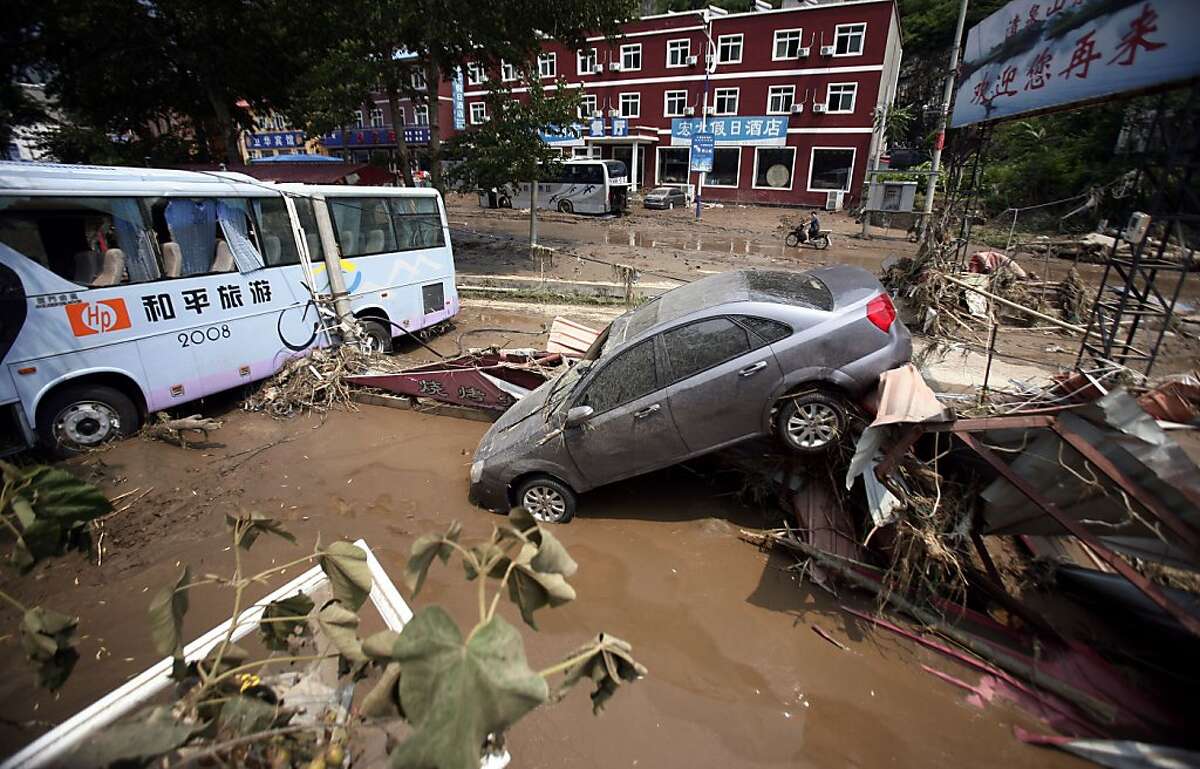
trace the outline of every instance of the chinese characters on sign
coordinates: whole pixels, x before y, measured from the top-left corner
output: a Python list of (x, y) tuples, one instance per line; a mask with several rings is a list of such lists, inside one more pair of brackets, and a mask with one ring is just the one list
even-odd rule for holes
[[(178, 296), (178, 310), (176, 299), (171, 293), (155, 293), (142, 295), (140, 299), (144, 315), (146, 321), (152, 323), (177, 319), (179, 312), (189, 312), (197, 316), (204, 316), (209, 309), (213, 307), (213, 299), (208, 288), (200, 287), (182, 290)], [(216, 287), (216, 299), (220, 310), (233, 310), (246, 306), (247, 296), (251, 305), (266, 304), (270, 303), (272, 298), (272, 288), (269, 280), (262, 279), (250, 281), (247, 287), (234, 283), (223, 284)]]
[[(345, 131), (336, 130), (330, 132), (322, 137), (322, 144), (328, 148), (337, 148), (363, 146), (382, 146), (393, 147), (398, 139), (394, 129), (378, 129), (356, 129)], [(402, 133), (404, 140), (407, 144), (427, 144), (430, 139), (430, 129), (428, 125), (404, 126)]]
[(1195, 0), (1139, 0), (1135, 2), (1107, 3), (1102, 0), (1014, 0), (969, 31), (951, 126), (958, 127), (1171, 84), (1200, 76), (1200, 48), (1194, 41)]
[(697, 132), (692, 134), (690, 159), (690, 170), (694, 172), (702, 172), (707, 173), (712, 171), (714, 150), (714, 135), (710, 132)]
[(305, 144), (305, 135), (303, 131), (285, 131), (277, 132), (250, 133), (247, 137), (248, 149), (274, 149), (303, 148)]
[[(761, 116), (749, 116), (747, 117), (712, 117), (707, 120), (706, 132), (711, 134), (715, 144), (771, 145), (782, 145), (786, 143), (787, 127), (787, 119), (783, 117)], [(672, 122), (672, 144), (677, 146), (682, 145), (690, 145), (694, 134), (700, 133), (702, 124), (700, 118), (674, 118)]]

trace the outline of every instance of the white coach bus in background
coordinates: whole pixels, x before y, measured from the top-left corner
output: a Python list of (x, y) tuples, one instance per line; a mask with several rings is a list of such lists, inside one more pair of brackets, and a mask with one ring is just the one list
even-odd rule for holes
[[(620, 160), (604, 160), (572, 160), (555, 165), (553, 173), (547, 171), (538, 183), (537, 204), (539, 209), (556, 210), (560, 212), (601, 215), (621, 213), (628, 206), (629, 178), (625, 163)], [(522, 183), (494, 192), (480, 192), (480, 202), (483, 207), (530, 208), (531, 184)]]
[(0, 452), (40, 443), (64, 455), (134, 432), (149, 413), (270, 376), (292, 356), (328, 341), (311, 292), (328, 293), (327, 263), (313, 206), (327, 206), (350, 303), (374, 347), (389, 348), (392, 338), (441, 323), (458, 313), (452, 253), (443, 204), (437, 190), (263, 184), (240, 174), (0, 162)]

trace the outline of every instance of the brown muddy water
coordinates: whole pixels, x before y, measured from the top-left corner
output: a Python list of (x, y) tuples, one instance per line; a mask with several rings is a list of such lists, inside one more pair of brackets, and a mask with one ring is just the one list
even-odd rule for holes
[[(949, 664), (894, 638), (878, 636), (838, 609), (838, 601), (797, 581), (783, 557), (765, 555), (736, 537), (738, 527), (759, 527), (761, 515), (690, 472), (678, 469), (615, 485), (584, 497), (579, 518), (555, 531), (579, 562), (577, 603), (539, 613), (541, 632), (528, 634), (528, 652), (534, 667), (551, 663), (602, 630), (628, 639), (650, 677), (619, 692), (604, 715), (593, 718), (585, 691), (575, 691), (562, 705), (533, 712), (508, 737), (515, 767), (985, 767), (1079, 765), (1064, 755), (1022, 745), (1011, 734), (1012, 725), (1038, 726), (1007, 707), (972, 708), (954, 689), (921, 670), (922, 663), (942, 668)], [(23, 580), (6, 575), (3, 588), (81, 617), (80, 661), (72, 678), (57, 697), (34, 689), (17, 640), (7, 636), (0, 661), (0, 753), (6, 754), (154, 662), (144, 611), (152, 594), (187, 561), (196, 573), (231, 571), (232, 557), (222, 522), (225, 511), (258, 510), (284, 519), (300, 544), (263, 537), (248, 556), (253, 568), (296, 558), (320, 540), (364, 537), (397, 582), (413, 538), (459, 519), (469, 534), (486, 535), (496, 518), (466, 502), (468, 464), (486, 424), (375, 407), (281, 423), (228, 408), (225, 425), (205, 448), (190, 450), (132, 439), (74, 465), (114, 494), (153, 487), (151, 495), (107, 524), (102, 566), (76, 555), (59, 560)], [(415, 605), (442, 602), (465, 623), (476, 600), (457, 563), (435, 567)], [(228, 615), (230, 596), (218, 588), (196, 588), (184, 631), (190, 639)], [(808, 625), (818, 624), (850, 647), (844, 652), (816, 635)], [(842, 599), (862, 609), (865, 603), (849, 594)], [(503, 606), (511, 622), (520, 623), (511, 606)]]

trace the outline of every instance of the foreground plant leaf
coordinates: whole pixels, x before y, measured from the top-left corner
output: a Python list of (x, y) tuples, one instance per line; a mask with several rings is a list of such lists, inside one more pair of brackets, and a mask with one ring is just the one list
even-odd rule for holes
[(589, 678), (597, 685), (591, 696), (594, 714), (600, 714), (621, 683), (634, 681), (645, 676), (647, 672), (646, 668), (632, 658), (630, 644), (611, 635), (600, 633), (593, 641), (570, 654), (567, 659), (584, 655), (583, 659), (564, 671), (564, 679), (554, 694), (559, 699), (574, 685), (585, 678)]
[(135, 762), (139, 765), (147, 759), (159, 756), (182, 746), (198, 730), (199, 726), (177, 721), (167, 705), (144, 709), (129, 719), (115, 723), (95, 732), (74, 754), (81, 764), (91, 766), (108, 766), (116, 763)]
[(404, 577), (406, 584), (414, 596), (419, 592), (435, 556), (445, 564), (454, 548), (447, 542), (457, 542), (462, 530), (461, 524), (457, 521), (453, 521), (444, 535), (423, 535), (416, 540), (411, 549), (410, 557), (406, 565)]
[(112, 504), (99, 488), (75, 477), (65, 470), (46, 466), (37, 466), (24, 474), (28, 484), (21, 495), (30, 501), (34, 514), (39, 518), (55, 519), (63, 524), (83, 523), (112, 511)]
[(515, 565), (508, 581), (509, 597), (519, 608), (522, 618), (528, 625), (536, 630), (537, 626), (533, 616), (535, 611), (546, 606), (556, 607), (573, 600), (576, 596), (575, 592), (562, 575), (557, 573), (543, 573), (532, 566), (539, 549), (531, 543), (523, 545), (515, 561)]
[(342, 606), (336, 599), (324, 605), (317, 615), (317, 620), (322, 632), (342, 656), (353, 662), (366, 662), (367, 658), (362, 649), (362, 643), (357, 634), (359, 620), (358, 615)]
[(298, 593), (293, 596), (272, 602), (265, 607), (259, 629), (264, 644), (270, 649), (276, 651), (286, 651), (289, 647), (289, 641), (293, 635), (305, 635), (309, 632), (305, 619), (281, 621), (268, 621), (276, 618), (301, 616), (305, 617), (314, 609), (314, 602), (306, 594)]
[(0, 512), (11, 512), (20, 528), (20, 536), (16, 538), (9, 560), (19, 571), (26, 572), (41, 558), (61, 553), (66, 547), (73, 544), (82, 546), (86, 541), (85, 523), (113, 510), (111, 503), (97, 487), (76, 478), (65, 470), (43, 466), (23, 470), (7, 463), (0, 463), (0, 469), (9, 488), (8, 509)]
[(21, 640), (28, 657), (34, 664), (40, 685), (53, 691), (61, 687), (69, 676), (78, 658), (72, 635), (77, 625), (78, 619), (41, 607), (35, 607), (25, 612), (20, 628)]
[(502, 732), (549, 697), (546, 682), (528, 667), (520, 634), (499, 615), (484, 623), (465, 644), (459, 628), (445, 611), (436, 605), (420, 610), (405, 627), (396, 646), (396, 656), (401, 666), (400, 699), (407, 719), (416, 731), (390, 755), (390, 766), (399, 769), (479, 769), (482, 746), (486, 734)]
[(370, 636), (363, 641), (362, 648), (365, 655), (376, 661), (389, 661), (393, 658), (395, 644), (400, 634), (389, 629), (385, 629)]
[(390, 718), (404, 715), (400, 705), (398, 689), (398, 685), (401, 675), (401, 665), (396, 662), (389, 662), (384, 669), (379, 680), (364, 699), (360, 709), (361, 715), (368, 718)]
[(278, 707), (255, 697), (245, 696), (235, 696), (222, 703), (219, 719), (221, 730), (234, 737), (252, 734), (266, 730), (277, 725), (276, 720), (290, 720), (290, 713), (282, 710)]
[(240, 534), (238, 538), (238, 545), (244, 550), (250, 550), (260, 534), (269, 532), (293, 544), (297, 543), (295, 536), (283, 528), (282, 524), (275, 519), (263, 515), (259, 513), (250, 513), (249, 515), (241, 517), (226, 515), (226, 524), (232, 531), (240, 524)]
[(190, 581), (190, 568), (185, 566), (176, 580), (160, 589), (153, 598), (148, 609), (153, 644), (159, 654), (172, 656), (177, 658), (182, 655), (182, 620), (188, 609), (188, 591), (179, 589)]
[(333, 594), (335, 598), (353, 611), (357, 611), (367, 599), (371, 590), (372, 580), (365, 551), (349, 542), (339, 541), (331, 544), (320, 558), (320, 565), (330, 581)]
[(577, 565), (565, 548), (550, 531), (543, 527), (523, 508), (514, 508), (509, 514), (509, 526), (501, 529), (501, 536), (519, 539), (526, 543), (531, 543), (537, 547), (536, 556), (531, 560), (529, 565), (538, 572), (560, 574), (568, 578), (577, 571)]

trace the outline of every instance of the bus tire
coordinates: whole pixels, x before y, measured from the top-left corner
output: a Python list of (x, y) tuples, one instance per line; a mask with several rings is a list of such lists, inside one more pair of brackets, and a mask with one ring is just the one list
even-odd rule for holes
[(392, 352), (392, 337), (383, 320), (369, 319), (359, 319), (365, 338), (369, 351), (386, 354)]
[(108, 386), (80, 384), (66, 386), (50, 394), (39, 406), (37, 420), (38, 437), (50, 451), (60, 458), (75, 456), (111, 440), (133, 435), (141, 424), (138, 407), (124, 392)]
[(511, 209), (512, 205), (511, 198), (505, 195), (501, 195), (498, 200), (498, 207)]
[(562, 213), (569, 214), (573, 213), (573, 204), (568, 200), (560, 200), (557, 206), (558, 211)]

